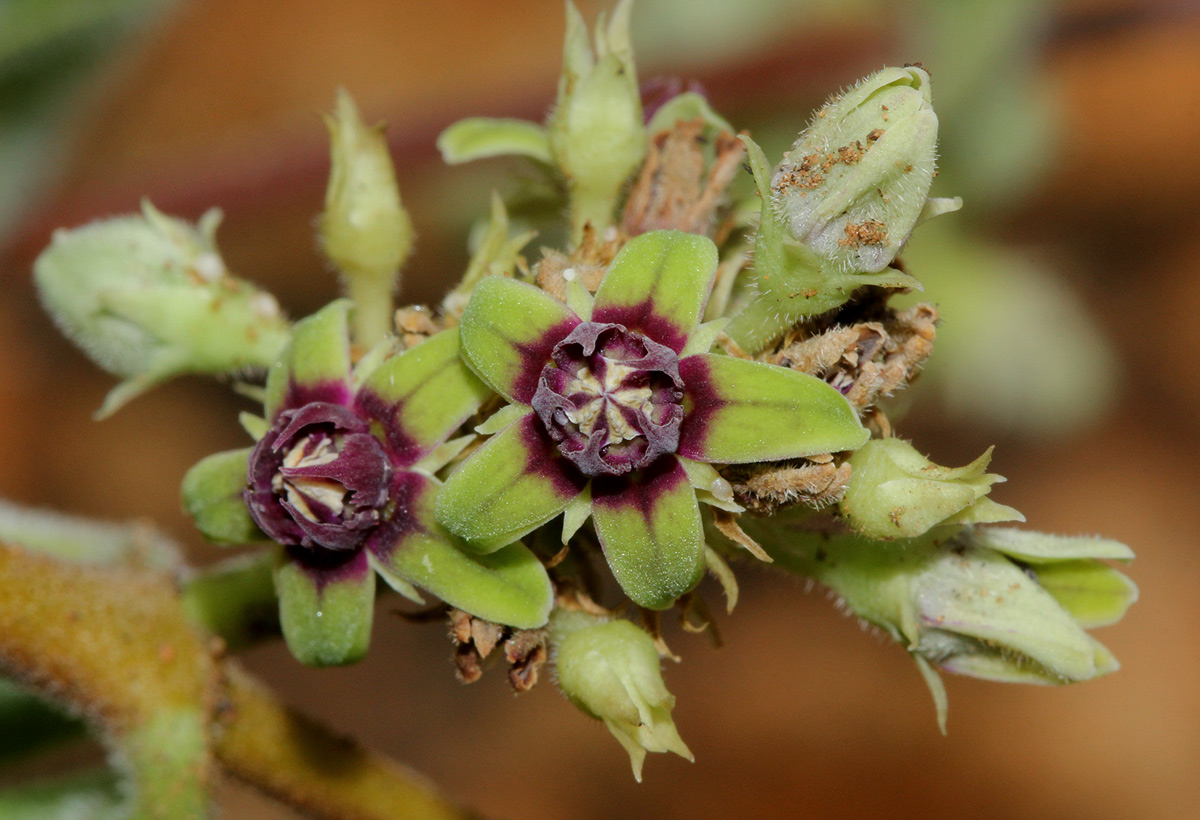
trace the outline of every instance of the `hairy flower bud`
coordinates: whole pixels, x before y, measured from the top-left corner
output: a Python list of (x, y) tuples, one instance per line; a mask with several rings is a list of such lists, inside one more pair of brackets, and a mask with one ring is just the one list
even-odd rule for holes
[(681, 739), (670, 716), (675, 700), (663, 684), (658, 653), (650, 636), (628, 621), (599, 619), (582, 613), (559, 610), (553, 614), (550, 625), (559, 687), (573, 703), (590, 716), (602, 720), (629, 754), (635, 778), (639, 783), (646, 752), (673, 752), (692, 761), (692, 755)]
[(938, 525), (1021, 521), (1025, 518), (1014, 509), (987, 498), (991, 485), (1005, 480), (1000, 476), (985, 472), (991, 458), (991, 448), (968, 465), (960, 468), (942, 467), (925, 458), (908, 442), (895, 438), (870, 440), (847, 460), (853, 471), (839, 510), (855, 530), (870, 537), (889, 540), (919, 536)]
[(145, 390), (183, 372), (221, 374), (271, 365), (287, 341), (290, 329), (273, 296), (229, 274), (213, 240), (221, 212), (212, 209), (195, 226), (163, 214), (145, 201), (142, 215), (113, 218), (72, 230), (60, 230), (35, 262), (34, 273), (42, 303), (62, 330), (102, 368), (127, 379), (110, 392), (97, 416), (105, 417)]
[(929, 77), (920, 67), (886, 68), (864, 79), (821, 109), (777, 167), (771, 179), (772, 205), (794, 239), (806, 245), (831, 262), (838, 271), (877, 273), (888, 266), (902, 247), (924, 209), (934, 171), (938, 121), (931, 104)]

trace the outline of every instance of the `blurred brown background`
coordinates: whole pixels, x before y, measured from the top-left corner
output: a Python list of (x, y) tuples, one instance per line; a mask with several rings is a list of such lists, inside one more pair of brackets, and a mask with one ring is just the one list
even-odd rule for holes
[[(514, 698), (498, 669), (470, 688), (455, 684), (443, 629), (402, 623), (382, 598), (369, 660), (351, 669), (301, 669), (279, 645), (254, 650), (247, 659), (288, 701), (414, 766), (462, 801), (495, 818), (1200, 818), (1200, 646), (1195, 475), (1200, 448), (1195, 426), (1200, 329), (1200, 8), (1193, 2), (1062, 0), (1048, 5), (1031, 63), (1035, 86), (1055, 99), (1056, 145), (1042, 174), (978, 228), (999, 241), (1037, 247), (1108, 335), (1116, 349), (1117, 399), (1091, 423), (1054, 436), (983, 424), (923, 397), (900, 429), (941, 464), (959, 465), (997, 443), (993, 469), (1010, 480), (994, 497), (1023, 511), (1033, 529), (1067, 533), (1100, 533), (1129, 543), (1139, 555), (1131, 570), (1143, 596), (1122, 623), (1098, 633), (1125, 666), (1109, 679), (1049, 690), (950, 678), (950, 735), (938, 735), (931, 700), (905, 652), (845, 617), (801, 584), (748, 568), (738, 611), (720, 622), (727, 645), (714, 651), (703, 638), (668, 634), (684, 661), (665, 670), (679, 728), (698, 762), (653, 756), (643, 785), (633, 783), (625, 755), (602, 727), (578, 714), (549, 683)], [(220, 241), (229, 267), (273, 290), (294, 317), (333, 297), (336, 286), (315, 251), (311, 225), (322, 203), (328, 149), (316, 112), (329, 108), (338, 84), (350, 88), (368, 119), (386, 119), (404, 196), (421, 236), (404, 285), (408, 301), (433, 300), (466, 261), (465, 232), (514, 165), (442, 166), (432, 143), (441, 129), (464, 115), (542, 117), (553, 97), (560, 56), (562, 9), (557, 2), (351, 0), (278, 4), (199, 0), (180, 4), (121, 51), (75, 116), (73, 138), (0, 253), (4, 299), (0, 306), (0, 496), (104, 518), (150, 517), (187, 544), (198, 563), (214, 559), (180, 513), (176, 487), (184, 471), (204, 454), (244, 444), (235, 411), (250, 408), (219, 385), (186, 378), (144, 396), (102, 424), (89, 418), (113, 382), (58, 336), (35, 302), (28, 270), (54, 228), (132, 210), (146, 194), (165, 212), (193, 218), (213, 204), (226, 210)], [(912, 9), (905, 3), (703, 3), (639, 0), (634, 14), (640, 73), (699, 76), (718, 110), (737, 125), (776, 127), (782, 113), (797, 131), (826, 94), (887, 62), (927, 60), (905, 45)], [(293, 816), (234, 784), (225, 784), (222, 797), (229, 818)], [(589, 21), (604, 3), (580, 3)]]

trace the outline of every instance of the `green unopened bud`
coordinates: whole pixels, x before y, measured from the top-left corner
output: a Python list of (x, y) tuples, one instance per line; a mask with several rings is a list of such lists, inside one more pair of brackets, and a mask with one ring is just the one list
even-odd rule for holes
[(928, 74), (918, 67), (890, 68), (869, 76), (819, 110), (810, 127), (803, 132), (771, 176), (772, 205), (794, 238), (832, 262), (837, 272), (880, 272), (892, 262), (924, 210), (934, 171), (938, 121), (932, 107)]
[(555, 162), (566, 177), (571, 197), (572, 234), (577, 240), (586, 223), (599, 230), (611, 225), (618, 195), (645, 155), (647, 140), (629, 30), (632, 0), (620, 0), (609, 22), (602, 14), (596, 25), (594, 51), (583, 19), (577, 8), (568, 0), (563, 70), (559, 82), (557, 102), (548, 124), (551, 153)]
[(339, 89), (333, 115), (325, 118), (331, 137), (331, 172), (319, 232), (322, 249), (343, 275), (346, 288), (356, 304), (357, 342), (371, 346), (390, 331), (392, 320), (392, 299), (398, 280), (400, 268), (411, 252), (414, 234), (411, 220), (402, 203), (382, 126), (368, 126), (363, 122), (351, 97), (345, 90)]
[(950, 468), (936, 465), (919, 453), (910, 443), (895, 438), (871, 440), (848, 459), (852, 473), (839, 511), (857, 532), (883, 540), (916, 537), (939, 525), (1024, 521), (1024, 517), (1013, 508), (996, 503), (987, 497), (992, 485), (1005, 480), (1000, 476), (985, 472), (991, 458), (992, 448), (964, 467)]
[(163, 215), (147, 202), (142, 215), (114, 218), (71, 230), (57, 230), (50, 246), (35, 260), (34, 275), (43, 305), (63, 331), (104, 370), (127, 379), (111, 391), (97, 415), (103, 418), (148, 388), (182, 373), (220, 374), (267, 367), (277, 358), (291, 332), (273, 296), (229, 274), (216, 248), (214, 236), (221, 214), (214, 209), (204, 215), (197, 226)]
[(939, 722), (944, 723), (944, 692), (933, 667), (1000, 682), (1059, 684), (1086, 680), (1115, 671), (1119, 666), (1113, 655), (1084, 629), (1117, 621), (1138, 595), (1132, 581), (1100, 560), (1133, 558), (1130, 549), (1116, 542), (1092, 538), (1068, 538), (1014, 530), (970, 528), (885, 543), (856, 536), (822, 537), (770, 522), (747, 528), (775, 559), (775, 566), (812, 577), (836, 592), (851, 611), (885, 630), (909, 649), (920, 664), (939, 704)]
[(652, 639), (642, 630), (625, 620), (605, 620), (580, 613), (557, 610), (551, 617), (550, 633), (555, 652), (558, 685), (573, 703), (592, 717), (602, 720), (629, 754), (635, 779), (640, 782), (646, 752), (673, 752), (692, 761), (693, 756), (681, 739), (670, 716), (675, 699), (666, 689), (662, 679), (659, 657)]

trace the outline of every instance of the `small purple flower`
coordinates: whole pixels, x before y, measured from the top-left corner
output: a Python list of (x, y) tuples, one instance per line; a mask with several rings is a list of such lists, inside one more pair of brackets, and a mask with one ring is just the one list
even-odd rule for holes
[(496, 434), (449, 477), (437, 503), (438, 520), (482, 554), (501, 548), (564, 512), (565, 540), (590, 514), (612, 572), (628, 596), (641, 606), (665, 609), (699, 581), (704, 569), (704, 542), (696, 490), (707, 500), (722, 480), (708, 464), (765, 461), (853, 449), (869, 437), (845, 398), (819, 379), (779, 367), (707, 353), (719, 328), (699, 325), (716, 271), (717, 249), (706, 237), (674, 231), (656, 231), (636, 237), (617, 255), (592, 301), (576, 284), (570, 308), (534, 287), (496, 276), (481, 280), (462, 316), (463, 355), (480, 377), (513, 403), (486, 424)]
[[(441, 483), (432, 475), (470, 439), (445, 442), (491, 393), (460, 360), (458, 331), (446, 331), (399, 355), (371, 354), (352, 372), (347, 330), (349, 302), (340, 301), (297, 324), (290, 344), (272, 369), (266, 386), (266, 429), (253, 450), (214, 455), (192, 470), (187, 499), (205, 533), (222, 541), (257, 528), (284, 548), (275, 577), (283, 632), (293, 654), (306, 664), (325, 665), (351, 662), (365, 653), (370, 635), (376, 572), (403, 594), (420, 601), (418, 587), (478, 617), (521, 628), (544, 626), (552, 603), (552, 589), (543, 565), (521, 544), (511, 544), (493, 557), (471, 554), (434, 519), (433, 508)], [(228, 476), (237, 482), (247, 520), (244, 527), (228, 509)], [(244, 463), (238, 478), (229, 467)]]

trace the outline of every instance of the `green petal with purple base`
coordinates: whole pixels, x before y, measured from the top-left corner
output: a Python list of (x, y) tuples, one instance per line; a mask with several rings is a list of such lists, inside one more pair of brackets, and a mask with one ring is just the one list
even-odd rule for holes
[(705, 565), (702, 524), (695, 492), (677, 458), (666, 456), (636, 476), (597, 478), (593, 485), (593, 521), (610, 567), (625, 593), (638, 605), (652, 609), (668, 609), (679, 596), (693, 588), (703, 576)]
[(272, 420), (278, 410), (318, 401), (347, 404), (351, 395), (347, 382), (352, 369), (348, 337), (348, 316), (351, 304), (348, 300), (337, 300), (296, 324), (291, 341), (279, 360), (269, 371), (264, 406), (266, 419)]
[(653, 231), (634, 238), (619, 252), (602, 281), (595, 298), (592, 320), (598, 322), (614, 322), (640, 332), (680, 353), (686, 343), (688, 334), (699, 323), (717, 271), (718, 257), (716, 246), (707, 237), (676, 231)]
[(188, 471), (182, 482), (181, 493), (184, 506), (199, 531), (210, 541), (222, 544), (242, 544), (266, 538), (249, 514), (243, 494), (247, 483), (247, 465), (251, 448), (213, 454), (201, 460)]
[(435, 479), (411, 473), (421, 484), (409, 498), (408, 513), (417, 528), (402, 534), (392, 543), (369, 543), (376, 567), (385, 580), (392, 576), (428, 591), (445, 602), (480, 618), (522, 629), (538, 628), (546, 624), (553, 602), (553, 590), (547, 572), (535, 555), (522, 544), (513, 544), (486, 555), (468, 554), (458, 547), (459, 542), (436, 523), (433, 507), (440, 485)]
[(412, 349), (388, 359), (368, 375), (356, 398), (357, 408), (364, 417), (381, 422), (380, 437), (387, 441), (395, 466), (410, 467), (444, 440), (478, 409), (491, 392), (467, 367), (459, 356), (459, 331), (453, 329), (439, 333)]
[(680, 359), (680, 372), (685, 384), (687, 410), (681, 429), (679, 454), (695, 460), (720, 463), (744, 463), (775, 460), (857, 449), (870, 438), (848, 401), (838, 391), (816, 377), (772, 365), (713, 354), (700, 354)]
[(375, 576), (364, 550), (350, 552), (342, 563), (320, 565), (306, 560), (312, 554), (299, 548), (288, 551), (275, 572), (275, 585), (280, 604), (280, 622), (288, 648), (297, 660), (309, 666), (330, 666), (347, 664), (359, 660), (367, 650), (372, 626)]
[(538, 380), (554, 346), (580, 322), (579, 317), (564, 304), (538, 288), (506, 278), (494, 276), (484, 278), (476, 287), (462, 317), (461, 326), (462, 351), (469, 364), (484, 381), (508, 400), (528, 404), (537, 388)]
[(436, 519), (450, 532), (464, 539), (472, 550), (483, 553), (492, 552), (515, 541), (560, 514), (586, 485), (586, 478), (558, 453), (554, 443), (546, 435), (538, 419), (530, 412), (491, 439), (459, 466), (450, 476), (439, 494), (436, 506)]

